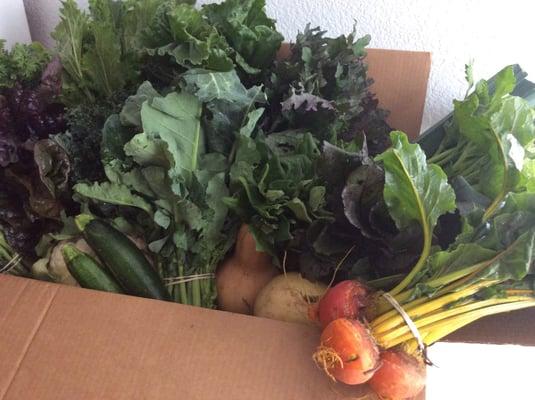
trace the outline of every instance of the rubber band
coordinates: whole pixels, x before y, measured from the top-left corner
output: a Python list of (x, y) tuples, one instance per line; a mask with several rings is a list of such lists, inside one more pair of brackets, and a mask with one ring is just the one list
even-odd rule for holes
[(420, 333), (415, 323), (395, 298), (388, 293), (383, 293), (382, 295), (394, 308), (400, 315), (404, 321), (411, 332), (413, 336), (417, 342), (420, 352), (424, 360), (425, 364), (432, 366), (434, 365), (431, 361), (427, 356), (427, 347), (424, 342)]
[(191, 282), (196, 280), (211, 279), (215, 278), (215, 274), (213, 273), (206, 273), (204, 274), (197, 274), (182, 276), (168, 278), (164, 278), (165, 284), (167, 286), (172, 286), (184, 283)]
[(20, 261), (22, 260), (22, 257), (18, 254), (11, 258), (9, 262), (2, 267), (0, 269), (0, 273), (8, 273), (17, 266), (20, 265)]

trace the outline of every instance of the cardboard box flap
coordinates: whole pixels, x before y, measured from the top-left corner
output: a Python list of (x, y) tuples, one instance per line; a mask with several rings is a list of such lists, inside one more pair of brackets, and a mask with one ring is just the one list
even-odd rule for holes
[[(367, 49), (368, 76), (374, 80), (371, 90), (375, 93), (381, 107), (390, 111), (387, 121), (393, 129), (404, 131), (413, 139), (419, 136), (423, 114), (431, 65), (431, 52), (376, 49)], [(279, 59), (287, 58), (290, 53), (289, 43), (283, 43), (278, 54)]]
[(363, 395), (364, 388), (333, 385), (313, 363), (311, 356), (318, 342), (318, 330), (307, 326), (119, 295), (104, 293), (0, 275), (0, 304), (4, 305), (0, 314), (0, 400), (37, 399), (78, 399), (156, 399), (161, 400), (181, 398), (191, 400), (227, 399), (238, 400), (292, 400), (335, 400)]
[(4, 396), (21, 367), (23, 360), (35, 337), (50, 307), (59, 287), (54, 285), (33, 285), (33, 281), (18, 279), (6, 279), (0, 276), (0, 387), (0, 399), (4, 398)]
[(414, 139), (420, 134), (421, 125), (424, 109), (431, 63), (431, 53), (427, 52), (374, 49), (369, 49), (367, 53), (368, 71), (369, 76), (375, 80), (371, 90), (376, 93), (380, 106), (390, 111), (388, 122), (393, 129), (400, 130), (406, 133), (410, 137)]

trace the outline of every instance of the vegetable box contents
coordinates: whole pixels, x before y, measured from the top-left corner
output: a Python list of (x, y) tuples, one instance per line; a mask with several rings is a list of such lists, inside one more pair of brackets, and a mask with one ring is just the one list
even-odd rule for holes
[(469, 88), (464, 99), (454, 101), (452, 115), (416, 143), (390, 127), (371, 89), (365, 59), (369, 36), (357, 38), (355, 32), (334, 38), (306, 24), (283, 60), (276, 57), (283, 38), (265, 12), (263, 0), (231, 0), (199, 7), (187, 0), (90, 0), (88, 12), (78, 8), (74, 0), (63, 0), (59, 22), (53, 34), (55, 49), (47, 50), (37, 43), (15, 45), (9, 50), (0, 42), (0, 272), (95, 289), (316, 325), (323, 330), (314, 361), (330, 378), (349, 384), (369, 383), (381, 398), (402, 399), (417, 395), (425, 384), (425, 348), (461, 327), (487, 315), (534, 306), (535, 190), (535, 110), (531, 102), (535, 88), (517, 67), (506, 67), (491, 80), (474, 83), (471, 65), (465, 69)]

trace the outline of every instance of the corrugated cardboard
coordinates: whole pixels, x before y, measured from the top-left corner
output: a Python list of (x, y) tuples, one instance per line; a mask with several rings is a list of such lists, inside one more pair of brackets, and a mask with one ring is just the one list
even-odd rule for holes
[[(335, 400), (364, 398), (366, 387), (351, 387), (333, 383), (313, 364), (311, 356), (318, 342), (319, 331), (311, 327), (144, 299), (98, 292), (0, 275), (0, 400), (64, 400), (163, 400), (172, 399), (195, 400)], [(429, 53), (369, 50), (368, 56), (370, 75), (378, 82), (374, 88), (383, 106), (391, 111), (390, 124), (414, 136), (419, 132), (430, 62)]]
[(377, 95), (381, 106), (390, 111), (388, 121), (392, 128), (403, 131), (411, 138), (416, 138), (420, 132), (421, 125), (431, 64), (431, 53), (425, 52), (369, 49), (367, 56), (369, 76), (375, 80), (372, 89)]
[[(371, 89), (377, 96), (381, 107), (390, 111), (388, 121), (392, 128), (403, 131), (412, 138), (419, 136), (422, 119), (431, 64), (431, 54), (426, 52), (374, 49), (367, 49), (368, 75), (375, 81)], [(290, 49), (288, 44), (283, 44), (277, 56), (282, 59), (288, 57)]]
[(41, 400), (98, 400), (176, 399), (193, 400), (334, 400), (363, 394), (363, 388), (333, 385), (313, 363), (311, 356), (318, 342), (319, 332), (313, 327), (235, 314), (94, 291), (0, 275), (0, 400), (36, 399)]

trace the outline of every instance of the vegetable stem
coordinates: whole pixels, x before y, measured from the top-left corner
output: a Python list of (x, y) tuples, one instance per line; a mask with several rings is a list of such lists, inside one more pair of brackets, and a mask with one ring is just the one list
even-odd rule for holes
[(439, 153), (438, 151), (431, 157), (427, 160), (428, 163), (437, 164), (443, 164), (447, 162), (455, 153), (456, 147), (454, 147)]
[(508, 165), (505, 153), (502, 142), (495, 130), (491, 128), (492, 136), (496, 140), (496, 145), (498, 149), (498, 153), (503, 166), (504, 170), (502, 185), (501, 189), (497, 196), (494, 199), (490, 206), (488, 207), (483, 216), (483, 222), (487, 221), (494, 213), (500, 205), (504, 198), (507, 193), (508, 181)]
[[(187, 282), (182, 282), (177, 286), (179, 286), (180, 296), (180, 302), (183, 304), (189, 304), (187, 289), (186, 288)], [(184, 267), (182, 263), (178, 263), (178, 275), (183, 277), (184, 273)]]
[[(490, 280), (477, 283), (470, 286), (459, 291), (439, 297), (433, 300), (421, 304), (414, 305), (410, 303), (404, 308), (407, 313), (412, 319), (432, 312), (452, 302), (456, 301), (473, 294), (482, 289), (496, 284), (498, 281), (494, 280)], [(399, 315), (395, 315), (394, 317), (378, 323), (376, 320), (370, 322), (374, 332), (379, 333), (385, 332), (396, 327), (404, 322), (403, 318)]]
[(201, 307), (201, 291), (200, 282), (197, 278), (191, 282), (192, 301), (192, 305)]
[[(479, 319), (487, 316), (518, 310), (535, 306), (535, 300), (532, 299), (528, 300), (502, 304), (487, 307), (463, 314), (445, 319), (433, 324), (431, 324), (424, 328), (420, 333), (425, 336), (424, 341), (425, 345), (430, 345), (443, 338), (453, 332)], [(391, 348), (392, 347), (404, 342), (403, 340), (399, 339), (388, 344)]]
[(424, 243), (422, 251), (419, 259), (416, 264), (405, 278), (388, 293), (392, 296), (396, 296), (412, 283), (412, 281), (424, 266), (431, 249), (431, 233), (427, 231), (430, 229), (425, 221), (422, 225), (424, 232), (423, 231)]
[[(526, 301), (526, 297), (518, 296), (503, 298), (495, 298), (479, 301), (472, 302), (462, 306), (456, 307), (435, 313), (423, 318), (414, 321), (418, 329), (424, 328), (431, 324), (435, 323), (444, 319), (479, 309), (499, 304), (510, 303), (522, 301)], [(409, 328), (406, 324), (380, 335), (375, 335), (376, 339), (381, 343), (389, 343), (398, 338), (406, 337), (407, 334), (412, 335)]]

